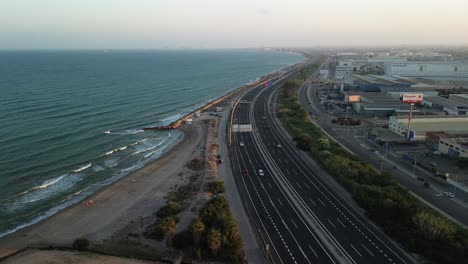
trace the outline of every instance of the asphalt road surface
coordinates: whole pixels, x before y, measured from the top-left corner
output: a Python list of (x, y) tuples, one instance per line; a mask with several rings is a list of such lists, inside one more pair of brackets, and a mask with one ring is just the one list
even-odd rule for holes
[(272, 260), (276, 263), (414, 263), (410, 256), (399, 247), (372, 224), (361, 213), (356, 210), (331, 186), (321, 177), (331, 177), (319, 173), (316, 167), (305, 159), (278, 124), (269, 104), (272, 93), (282, 82), (269, 88), (258, 87), (246, 93), (233, 110), (233, 124), (251, 124), (254, 129), (250, 132), (233, 132), (230, 150), (234, 175), (238, 178), (238, 184), (249, 214), (257, 227)]

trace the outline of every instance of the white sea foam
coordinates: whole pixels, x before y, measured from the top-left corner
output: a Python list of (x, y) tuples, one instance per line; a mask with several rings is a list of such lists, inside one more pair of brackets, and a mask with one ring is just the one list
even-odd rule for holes
[(145, 138), (145, 139), (137, 141), (137, 142), (130, 144), (130, 146), (135, 146), (146, 141), (147, 140), (149, 139), (147, 138)]
[(103, 171), (105, 168), (101, 166), (97, 165), (95, 166), (93, 166), (93, 171), (96, 172)]
[(132, 134), (136, 134), (144, 132), (144, 130), (140, 129), (141, 130), (137, 130), (131, 133)]
[(128, 147), (126, 146), (119, 148), (120, 151), (124, 150)]
[(110, 131), (105, 131), (104, 134), (110, 134), (112, 132)]
[(80, 168), (73, 171), (75, 173), (85, 170), (93, 165), (91, 164), (93, 163), (90, 163)]

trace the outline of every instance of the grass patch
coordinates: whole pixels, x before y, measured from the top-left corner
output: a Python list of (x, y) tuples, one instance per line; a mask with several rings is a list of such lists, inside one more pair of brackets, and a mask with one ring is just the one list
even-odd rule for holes
[(308, 115), (302, 108), (297, 97), (297, 90), (305, 79), (305, 73), (301, 73), (298, 77), (288, 82), (281, 88), (278, 98), (277, 116), (293, 137), (297, 147), (307, 152), (317, 160), (326, 171), (336, 178), (338, 182), (348, 190), (359, 205), (366, 210), (369, 217), (378, 224), (391, 236), (411, 251), (419, 254), (436, 263), (465, 263), (468, 258), (468, 232), (430, 208), (420, 202), (398, 184), (389, 173), (381, 173), (368, 163), (349, 153), (322, 133), (320, 129), (309, 120)]

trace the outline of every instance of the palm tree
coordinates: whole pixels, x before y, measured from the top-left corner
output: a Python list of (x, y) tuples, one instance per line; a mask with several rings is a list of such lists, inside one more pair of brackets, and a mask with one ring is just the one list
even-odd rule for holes
[(196, 247), (198, 245), (201, 238), (201, 236), (205, 229), (205, 226), (203, 222), (200, 217), (195, 217), (192, 222), (191, 226), (190, 226), (192, 234), (193, 234)]
[(176, 227), (176, 222), (174, 218), (174, 217), (169, 216), (171, 217), (167, 217), (162, 220), (161, 227), (164, 233), (167, 238), (167, 243), (170, 244), (174, 235), (174, 234)]
[(225, 220), (224, 227), (226, 237), (230, 240), (233, 240), (238, 234), (238, 228), (237, 224), (233, 218), (231, 217), (227, 217), (229, 218)]
[(216, 229), (211, 229), (211, 230), (208, 236), (208, 244), (210, 249), (213, 254), (216, 254), (217, 252), (221, 247), (222, 236), (220, 231)]

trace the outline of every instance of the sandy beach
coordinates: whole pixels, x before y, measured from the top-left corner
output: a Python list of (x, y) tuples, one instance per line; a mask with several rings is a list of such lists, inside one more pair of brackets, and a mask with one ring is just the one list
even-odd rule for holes
[(183, 179), (177, 175), (181, 168), (194, 156), (202, 141), (203, 131), (203, 122), (195, 122), (191, 125), (183, 125), (180, 129), (184, 134), (183, 138), (177, 145), (153, 162), (134, 172), (85, 199), (92, 200), (92, 204), (86, 206), (80, 203), (65, 209), (55, 215), (36, 224), (25, 228), (4, 237), (0, 238), (0, 258), (10, 255), (28, 246), (47, 245), (70, 247), (75, 239), (82, 237), (95, 241), (107, 239), (115, 232), (141, 217), (149, 216), (160, 208), (165, 202), (165, 197), (171, 187), (182, 183)]
[[(135, 171), (84, 199), (84, 203), (79, 203), (69, 207), (52, 216), (32, 225), (0, 238), (0, 261), (7, 263), (21, 254), (21, 262), (28, 261), (35, 255), (47, 256), (59, 263), (64, 259), (62, 255), (47, 251), (36, 252), (34, 248), (58, 247), (71, 248), (75, 238), (85, 238), (100, 246), (97, 251), (112, 255), (133, 256), (144, 256), (141, 258), (156, 260), (163, 256), (171, 256), (177, 257), (177, 252), (161, 243), (138, 236), (137, 243), (128, 236), (134, 232), (143, 233), (145, 227), (149, 226), (154, 220), (154, 213), (166, 203), (169, 194), (189, 181), (189, 175), (193, 175), (193, 171), (188, 170), (186, 165), (190, 160), (203, 158), (209, 166), (197, 184), (198, 191), (195, 196), (189, 199), (187, 208), (180, 215), (180, 220), (177, 226), (177, 232), (187, 227), (198, 208), (208, 199), (203, 189), (205, 181), (220, 180), (215, 156), (218, 152), (218, 144), (225, 144), (224, 133), (222, 140), (217, 136), (221, 121), (225, 122), (229, 113), (231, 104), (235, 98), (251, 86), (247, 85), (230, 92), (219, 101), (219, 106), (225, 106), (224, 118), (210, 115), (206, 112), (194, 119), (192, 124), (182, 123), (178, 129), (184, 134), (181, 141), (154, 161)], [(248, 237), (249, 245), (248, 251), (258, 250), (258, 246), (253, 238), (253, 231), (245, 228), (246, 217), (238, 197), (236, 197), (234, 215), (240, 217), (244, 223), (241, 228), (241, 233)], [(227, 186), (230, 191), (227, 196), (236, 196), (236, 186)], [(77, 257), (76, 260), (68, 263), (88, 263), (85, 258)], [(231, 169), (223, 168), (224, 174), (228, 174)], [(122, 240), (130, 246), (119, 244)], [(221, 125), (221, 129), (225, 130), (225, 125)], [(26, 248), (33, 248), (30, 254), (31, 249), (22, 251)]]

